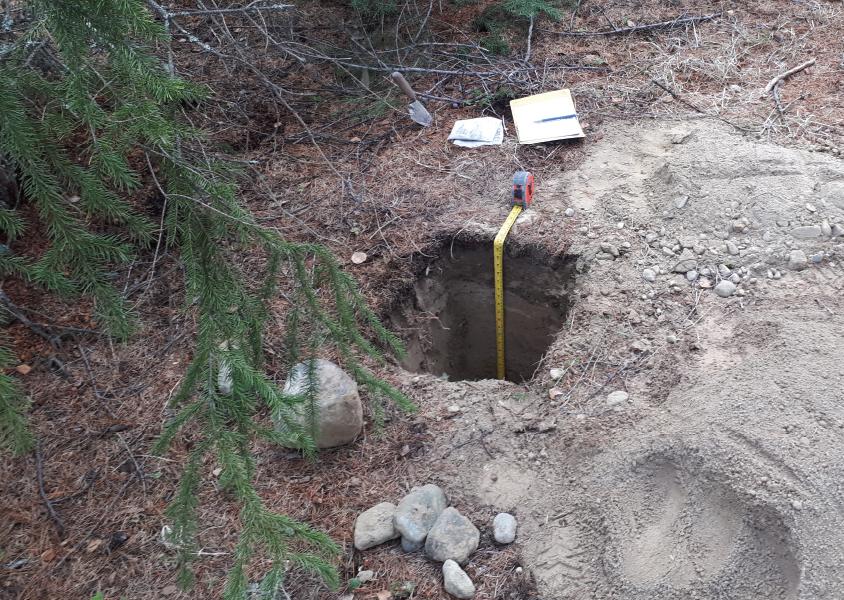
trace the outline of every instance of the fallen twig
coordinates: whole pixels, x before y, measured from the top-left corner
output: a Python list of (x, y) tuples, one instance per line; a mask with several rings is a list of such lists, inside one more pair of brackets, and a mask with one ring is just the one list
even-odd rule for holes
[(528, 62), (530, 58), (532, 49), (532, 38), (535, 20), (533, 14), (530, 18), (529, 26), (527, 36), (527, 44), (525, 56), (524, 61)]
[(679, 17), (673, 20), (641, 25), (591, 32), (587, 31), (583, 32), (564, 31), (544, 30), (547, 32), (563, 36), (576, 37), (583, 37), (626, 34), (664, 28), (669, 28), (674, 26), (692, 23), (703, 22), (715, 19), (721, 16), (721, 12), (699, 16), (683, 17)]
[(43, 470), (43, 459), (40, 440), (36, 445), (35, 451), (36, 469), (36, 474), (39, 491), (39, 494), (47, 510), (49, 516), (53, 522), (59, 537), (64, 538), (65, 532), (65, 528), (62, 520), (55, 509), (52, 502), (48, 497), (45, 490)]
[(771, 93), (777, 84), (792, 75), (814, 65), (817, 61), (813, 58), (795, 67), (776, 76), (769, 82), (765, 88), (765, 93)]
[(718, 115), (714, 115), (707, 112), (682, 97), (676, 92), (664, 84), (653, 78), (651, 82), (669, 94), (678, 101), (699, 113), (705, 116), (717, 119), (732, 126), (742, 131), (752, 131), (749, 129), (739, 125), (732, 121)]

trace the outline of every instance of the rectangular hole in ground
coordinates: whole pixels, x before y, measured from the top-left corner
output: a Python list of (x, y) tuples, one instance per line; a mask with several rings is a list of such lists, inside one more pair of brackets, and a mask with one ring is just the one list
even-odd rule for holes
[[(388, 322), (404, 339), (408, 352), (402, 366), (409, 371), (445, 375), (452, 380), (474, 380), (496, 378), (496, 347), (494, 297), (493, 246), (491, 240), (477, 243), (456, 242), (444, 244), (439, 257), (431, 261), (404, 298), (389, 314)], [(574, 283), (575, 261), (572, 257), (550, 255), (546, 252), (531, 246), (505, 249), (504, 271), (506, 379), (515, 382), (531, 379), (544, 354), (565, 322), (570, 301), (570, 293)]]

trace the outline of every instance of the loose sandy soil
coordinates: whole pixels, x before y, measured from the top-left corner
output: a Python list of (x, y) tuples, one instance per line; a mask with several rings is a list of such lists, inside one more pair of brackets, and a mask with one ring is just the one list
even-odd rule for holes
[[(657, 122), (647, 126), (619, 124), (591, 149), (581, 168), (540, 184), (533, 226), (542, 221), (552, 231), (566, 228), (565, 206), (576, 207), (575, 221), (589, 230), (576, 236), (566, 252), (580, 257), (580, 271), (569, 316), (535, 380), (526, 386), (496, 382), (444, 382), (431, 376), (413, 377), (417, 399), (429, 412), (459, 404), (462, 414), (439, 428), (430, 455), (419, 461), (420, 472), (441, 482), (450, 492), (487, 508), (487, 520), (501, 509), (518, 515), (525, 567), (535, 574), (542, 598), (834, 598), (844, 593), (841, 565), (842, 485), (842, 333), (843, 238), (794, 239), (788, 234), (801, 225), (844, 222), (843, 169), (838, 159), (757, 143), (706, 123)], [(698, 269), (725, 264), (742, 275), (736, 295), (726, 299), (670, 270), (680, 260), (662, 251), (677, 239), (685, 246), (703, 245)], [(795, 248), (824, 255), (802, 272), (786, 269), (786, 253)], [(614, 260), (599, 251), (601, 242), (631, 249)], [(642, 269), (659, 265), (667, 272), (651, 284), (642, 278)], [(610, 407), (605, 396), (616, 389), (629, 392), (629, 401)], [(733, 223), (746, 216), (749, 227), (735, 233)], [(677, 208), (674, 198), (689, 196), (684, 208)], [(735, 243), (739, 253), (730, 255), (725, 242)], [(510, 242), (518, 245), (524, 236), (518, 231)], [(645, 243), (647, 233), (658, 234), (653, 243)]]

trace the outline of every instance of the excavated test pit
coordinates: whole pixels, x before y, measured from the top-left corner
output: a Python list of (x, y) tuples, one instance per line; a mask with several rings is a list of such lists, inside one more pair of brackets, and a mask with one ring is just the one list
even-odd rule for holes
[[(402, 366), (409, 371), (445, 375), (451, 380), (476, 380), (496, 378), (496, 354), (492, 241), (472, 244), (456, 241), (444, 244), (439, 257), (430, 262), (404, 300), (389, 316), (389, 322), (404, 338), (408, 352)], [(518, 248), (508, 247), (504, 259), (506, 379), (515, 382), (531, 379), (542, 357), (565, 321), (574, 280), (574, 259), (565, 256), (553, 257), (543, 251), (530, 247)]]

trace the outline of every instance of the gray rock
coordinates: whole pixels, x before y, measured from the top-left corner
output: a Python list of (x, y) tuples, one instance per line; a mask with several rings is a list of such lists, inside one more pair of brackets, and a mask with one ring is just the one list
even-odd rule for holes
[(689, 281), (696, 281), (699, 275), (698, 271), (694, 270), (693, 270), (686, 272), (686, 279)]
[(646, 234), (645, 239), (646, 243), (650, 244), (657, 240), (659, 236), (655, 233), (651, 232)]
[(810, 225), (808, 226), (802, 226), (793, 229), (789, 232), (792, 237), (800, 239), (812, 239), (821, 237), (822, 233), (822, 228), (818, 225)]
[(840, 237), (844, 236), (844, 226), (843, 226), (839, 224), (836, 224), (832, 227), (831, 231), (831, 235), (834, 237)]
[(403, 551), (407, 553), (413, 553), (423, 549), (424, 545), (424, 540), (416, 542), (407, 539), (403, 537), (401, 539), (401, 546)]
[(653, 270), (648, 268), (643, 270), (642, 275), (642, 276), (646, 281), (650, 282), (654, 282), (656, 279), (657, 273)]
[(826, 237), (831, 237), (832, 235), (832, 228), (828, 220), (824, 220), (821, 225), (821, 231), (823, 236)]
[(701, 255), (705, 253), (707, 248), (703, 245), (701, 244), (697, 244), (693, 246), (693, 251), (694, 251), (696, 255)]
[(500, 513), (493, 519), (493, 532), (495, 541), (500, 544), (510, 544), (515, 540), (517, 527), (517, 522), (514, 516), (508, 513)]
[(611, 255), (614, 257), (619, 257), (620, 253), (619, 249), (614, 245), (603, 241), (600, 245), (601, 250), (606, 253)]
[(566, 209), (564, 213), (566, 217), (573, 217), (575, 214), (575, 210), (572, 208), (570, 207)]
[(740, 283), (741, 279), (740, 275), (738, 273), (733, 273), (730, 277), (729, 279), (732, 283), (736, 284)]
[(394, 523), (396, 528), (405, 540), (411, 543), (421, 543), (442, 512), (447, 506), (447, 500), (445, 494), (438, 486), (430, 484), (419, 487), (414, 487), (399, 503), (395, 512)]
[(681, 196), (674, 199), (674, 204), (677, 209), (681, 209), (685, 207), (689, 199), (689, 195), (683, 195), (685, 196)]
[(726, 298), (734, 294), (736, 290), (736, 285), (732, 282), (728, 280), (723, 280), (717, 284), (714, 289), (715, 293), (722, 298)]
[(363, 570), (359, 571), (356, 577), (361, 583), (366, 583), (374, 579), (375, 574), (373, 570)]
[(807, 267), (808, 261), (806, 255), (803, 251), (799, 250), (792, 250), (789, 254), (788, 261), (787, 265), (789, 269), (797, 271), (805, 269)]
[(428, 533), (425, 544), (425, 553), (430, 559), (438, 561), (453, 560), (461, 564), (465, 564), (472, 553), (477, 549), (480, 536), (478, 529), (473, 525), (469, 519), (462, 515), (454, 507), (448, 507), (441, 514)]
[(738, 246), (734, 243), (730, 241), (727, 241), (726, 244), (727, 252), (731, 255), (737, 255), (739, 254), (739, 250)]
[(442, 571), (445, 591), (456, 598), (463, 600), (471, 599), (475, 593), (475, 587), (472, 581), (455, 560), (446, 560), (443, 564)]
[(809, 259), (812, 263), (816, 264), (820, 264), (823, 260), (824, 256), (824, 252), (819, 252), (810, 256)]
[(354, 531), (354, 547), (359, 550), (365, 550), (396, 538), (400, 535), (393, 525), (393, 519), (396, 507), (393, 503), (384, 502), (376, 505), (360, 514), (355, 522)]
[[(316, 407), (314, 439), (319, 448), (328, 448), (342, 445), (354, 441), (363, 428), (363, 410), (355, 381), (338, 366), (332, 362), (317, 358), (313, 362), (316, 388)], [(309, 368), (307, 363), (299, 363), (293, 367), (283, 389), (283, 393), (289, 395), (301, 395), (307, 393)], [(309, 419), (306, 413), (305, 402), (294, 407), (291, 418), (306, 430), (310, 429)], [(276, 429), (291, 440), (290, 446), (298, 445), (283, 421), (277, 420)]]
[(609, 393), (606, 400), (607, 406), (611, 407), (619, 405), (627, 401), (630, 395), (626, 392), (620, 390)]
[(681, 254), (678, 261), (673, 265), (673, 271), (677, 273), (685, 273), (691, 270), (695, 270), (697, 267), (697, 262), (696, 255), (686, 248)]

